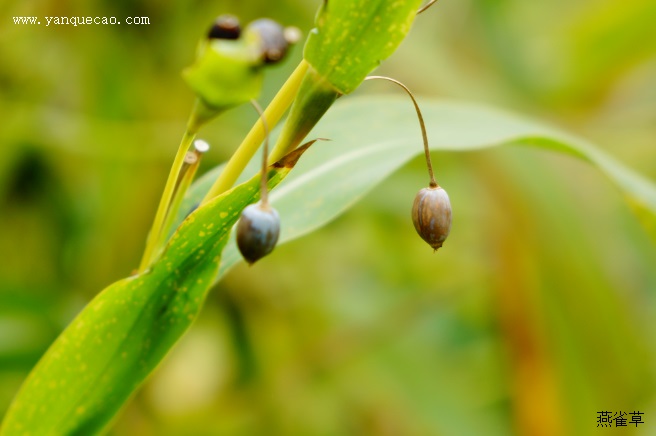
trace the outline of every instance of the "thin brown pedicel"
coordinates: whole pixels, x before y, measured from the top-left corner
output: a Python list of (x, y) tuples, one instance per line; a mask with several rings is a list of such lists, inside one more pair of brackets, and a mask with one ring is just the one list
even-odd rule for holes
[(449, 197), (445, 190), (437, 184), (435, 179), (430, 156), (428, 141), (424, 120), (417, 102), (410, 90), (403, 83), (385, 76), (369, 76), (364, 80), (381, 79), (386, 80), (396, 84), (404, 89), (414, 104), (422, 133), (423, 143), (427, 167), (430, 179), (428, 187), (420, 190), (415, 197), (412, 209), (412, 218), (414, 226), (417, 232), (435, 251), (442, 246), (449, 234), (451, 229), (452, 211)]

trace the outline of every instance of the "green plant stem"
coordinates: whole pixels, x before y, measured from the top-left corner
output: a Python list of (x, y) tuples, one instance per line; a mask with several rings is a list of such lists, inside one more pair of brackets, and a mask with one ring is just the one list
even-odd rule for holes
[(305, 138), (341, 94), (326, 79), (310, 66), (300, 85), (299, 89), (284, 126), (269, 157), (271, 161), (275, 162), (298, 147)]
[[(165, 245), (181, 204), (186, 193), (192, 183), (201, 161), (202, 152), (196, 150), (192, 151), (188, 151), (182, 168), (179, 177), (165, 220), (160, 237), (160, 240), (156, 246), (162, 247)], [(191, 162), (186, 161), (191, 157)]]
[[(183, 167), (185, 156), (195, 137), (196, 132), (187, 127), (182, 139), (169, 174), (152, 226), (147, 239), (146, 245), (139, 268), (140, 273), (146, 270), (155, 258), (159, 249), (166, 217), (170, 212), (171, 201), (175, 190), (181, 168)], [(195, 107), (190, 119), (195, 119), (196, 108)]]
[(269, 140), (270, 132), (262, 109), (256, 100), (251, 100), (251, 103), (258, 113), (261, 119), (265, 133), (264, 146), (262, 153), (261, 179), (260, 192), (260, 203), (262, 207), (266, 209), (268, 206), (268, 200), (267, 177), (266, 178), (268, 160)]
[[(263, 123), (260, 117), (227, 163), (224, 169), (202, 201), (201, 205), (231, 188), (259, 147), (266, 135)], [(264, 112), (264, 117), (271, 129), (275, 126), (292, 103), (298, 91), (301, 82), (308, 68), (308, 64), (302, 60), (297, 67), (273, 99)]]

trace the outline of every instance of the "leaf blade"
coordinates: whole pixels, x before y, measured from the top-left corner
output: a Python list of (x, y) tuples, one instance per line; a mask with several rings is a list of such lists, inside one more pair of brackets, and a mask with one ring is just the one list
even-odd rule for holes
[(316, 26), (310, 33), (304, 49), (304, 58), (320, 75), (342, 94), (347, 94), (355, 90), (369, 73), (393, 53), (408, 33), (413, 22), (420, 4), (420, 0), (393, 2), (385, 0), (332, 0), (324, 4), (317, 15)]
[[(330, 138), (331, 142), (318, 147), (301, 162), (290, 177), (271, 194), (271, 201), (281, 215), (281, 232), (279, 244), (295, 239), (324, 225), (348, 209), (385, 178), (422, 152), (420, 131), (410, 103), (404, 96), (380, 96), (352, 97), (338, 101), (310, 134)], [(609, 177), (621, 191), (636, 214), (652, 237), (656, 241), (656, 186), (649, 180), (633, 171), (587, 141), (530, 119), (507, 112), (475, 104), (450, 101), (420, 99), (419, 103), (426, 122), (431, 150), (466, 152), (480, 150), (504, 145), (537, 147), (567, 154), (589, 162)], [(241, 259), (231, 240), (227, 245), (217, 280)], [(192, 189), (191, 197), (201, 195), (205, 183), (202, 178)], [(367, 114), (367, 122), (363, 123), (362, 114)], [(439, 158), (436, 166), (439, 183)]]
[[(184, 220), (160, 257), (147, 272), (117, 281), (105, 289), (84, 308), (52, 345), (27, 378), (6, 414), (0, 431), (0, 435), (27, 434), (94, 434), (106, 427), (132, 394), (159, 363), (191, 324), (200, 310), (217, 273), (222, 251), (243, 207), (259, 199), (259, 175), (205, 204)], [(297, 150), (269, 168), (269, 188), (275, 187), (289, 172), (304, 150)]]

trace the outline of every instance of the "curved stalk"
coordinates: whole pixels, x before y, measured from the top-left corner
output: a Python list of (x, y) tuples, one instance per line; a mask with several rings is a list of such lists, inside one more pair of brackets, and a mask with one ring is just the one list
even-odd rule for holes
[(426, 128), (421, 111), (415, 98), (411, 91), (401, 82), (391, 78), (383, 76), (369, 76), (364, 79), (369, 80), (380, 79), (389, 81), (398, 85), (409, 95), (415, 107), (421, 130), (422, 134), (425, 156), (427, 166), (430, 179), (429, 186), (432, 187), (437, 187), (438, 185), (435, 179), (431, 161)]

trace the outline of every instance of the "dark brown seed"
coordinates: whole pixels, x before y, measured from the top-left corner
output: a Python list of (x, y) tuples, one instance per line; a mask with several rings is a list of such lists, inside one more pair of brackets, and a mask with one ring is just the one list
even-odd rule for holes
[(412, 210), (412, 217), (415, 228), (419, 235), (435, 250), (441, 247), (450, 232), (452, 212), (449, 198), (445, 190), (438, 186), (421, 189), (416, 196), (414, 202)]
[(208, 39), (225, 39), (234, 40), (239, 38), (241, 33), (240, 24), (238, 18), (232, 15), (222, 15), (217, 18), (215, 22), (208, 32)]

